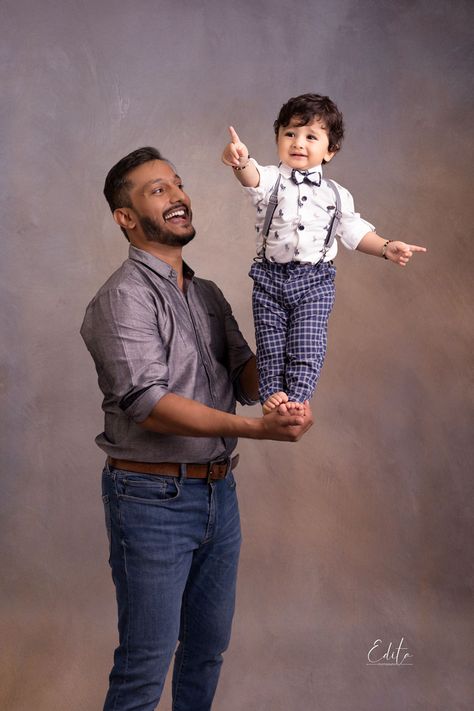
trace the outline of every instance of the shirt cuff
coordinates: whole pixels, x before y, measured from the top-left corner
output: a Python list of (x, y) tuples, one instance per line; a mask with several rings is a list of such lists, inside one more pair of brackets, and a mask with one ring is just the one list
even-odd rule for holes
[(355, 250), (362, 239), (366, 234), (375, 230), (374, 226), (361, 218), (359, 218), (355, 223), (350, 225), (350, 230), (344, 230), (341, 235), (340, 240), (347, 249)]
[(231, 378), (233, 384), (234, 394), (237, 401), (242, 405), (254, 405), (259, 401), (250, 398), (241, 385), (240, 376), (246, 364), (253, 355), (249, 348), (249, 358), (239, 366), (232, 371)]
[(246, 405), (251, 406), (256, 404), (260, 401), (257, 399), (251, 399), (246, 393), (243, 389), (240, 383), (240, 380), (237, 380), (234, 384), (234, 391), (235, 399), (242, 405)]
[(125, 399), (120, 402), (120, 407), (132, 420), (138, 424), (146, 420), (151, 413), (154, 407), (161, 399), (165, 395), (169, 392), (166, 387), (159, 385), (152, 385), (144, 390), (128, 404), (129, 400)]

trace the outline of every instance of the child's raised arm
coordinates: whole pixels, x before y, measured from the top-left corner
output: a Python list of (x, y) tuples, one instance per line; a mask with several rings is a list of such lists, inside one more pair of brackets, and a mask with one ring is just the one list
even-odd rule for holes
[(233, 168), (235, 176), (244, 187), (258, 187), (260, 179), (258, 170), (253, 162), (250, 161), (249, 152), (245, 144), (241, 142), (234, 128), (229, 126), (231, 142), (226, 145), (221, 157), (223, 163)]

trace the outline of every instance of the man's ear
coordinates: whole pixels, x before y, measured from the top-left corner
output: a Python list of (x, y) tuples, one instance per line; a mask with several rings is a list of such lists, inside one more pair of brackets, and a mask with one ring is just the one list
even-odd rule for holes
[(121, 228), (126, 229), (133, 229), (136, 225), (136, 220), (133, 211), (129, 208), (124, 207), (122, 208), (117, 208), (113, 213), (113, 217), (115, 221)]

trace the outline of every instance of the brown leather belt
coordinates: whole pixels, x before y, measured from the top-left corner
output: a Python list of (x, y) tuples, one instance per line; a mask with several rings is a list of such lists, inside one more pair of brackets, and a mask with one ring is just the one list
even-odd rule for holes
[(163, 476), (168, 476), (177, 477), (181, 476), (181, 466), (185, 466), (185, 476), (188, 478), (195, 478), (213, 480), (224, 479), (228, 472), (236, 468), (239, 460), (239, 454), (229, 459), (203, 464), (189, 463), (182, 465), (178, 463), (161, 463), (141, 462), (130, 460), (118, 459), (111, 457), (106, 458), (108, 465), (114, 468), (138, 473), (142, 473)]

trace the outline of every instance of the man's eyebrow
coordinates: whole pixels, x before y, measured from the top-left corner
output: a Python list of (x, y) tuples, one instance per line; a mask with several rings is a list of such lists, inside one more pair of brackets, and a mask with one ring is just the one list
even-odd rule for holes
[[(166, 182), (166, 180), (161, 178), (157, 178), (147, 181), (143, 186), (144, 190), (154, 185), (161, 183)], [(181, 177), (175, 174), (173, 179), (182, 182)]]

